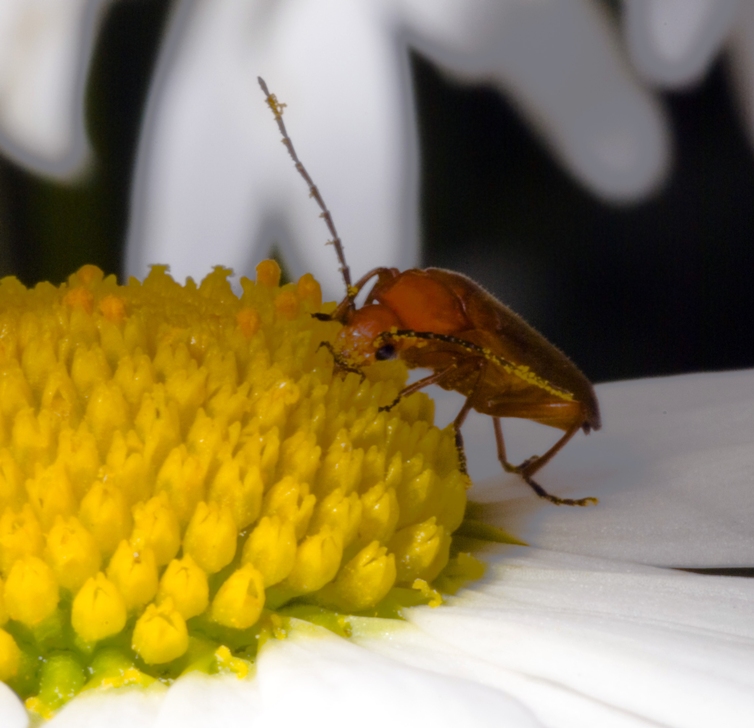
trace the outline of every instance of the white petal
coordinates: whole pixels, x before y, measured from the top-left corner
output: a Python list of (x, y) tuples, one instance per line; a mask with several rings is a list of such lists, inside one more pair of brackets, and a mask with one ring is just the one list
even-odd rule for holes
[(659, 184), (666, 173), (669, 160), (669, 147), (663, 116), (656, 102), (628, 73), (619, 51), (615, 32), (596, 3), (579, 0), (561, 0), (557, 2), (498, 2), (448, 0), (430, 5), (419, 0), (403, 0), (407, 20), (417, 35), (417, 46), (446, 69), (465, 78), (495, 84), (511, 96), (569, 171), (596, 194), (609, 199), (628, 200), (647, 194)]
[(379, 656), (320, 628), (299, 622), (286, 640), (267, 643), (261, 652), (254, 677), (241, 681), (233, 677), (217, 679), (199, 675), (190, 675), (178, 681), (171, 689), (156, 726), (160, 728), (222, 728), (233, 725), (274, 726), (314, 725), (348, 728), (355, 725), (375, 728), (390, 725), (429, 725), (438, 728), (462, 725), (532, 727), (539, 725), (518, 702), (497, 691), (466, 680), (439, 675), (436, 671), (410, 668), (399, 662)]
[(43, 725), (51, 728), (119, 728), (150, 728), (155, 725), (162, 704), (168, 692), (162, 685), (156, 684), (147, 689), (129, 688), (86, 691), (67, 704), (53, 719)]
[(746, 2), (740, 4), (730, 42), (730, 56), (733, 80), (737, 94), (738, 105), (742, 113), (745, 127), (750, 143), (754, 145), (754, 3)]
[(27, 728), (29, 721), (28, 715), (23, 704), (15, 693), (4, 683), (0, 682), (0, 724), (5, 728)]
[[(170, 688), (155, 721), (153, 710), (145, 716), (151, 726), (170, 727), (249, 725), (293, 725), (296, 721), (340, 726), (394, 723), (444, 725), (535, 725), (525, 707), (544, 725), (561, 728), (590, 725), (612, 728), (663, 724), (667, 726), (745, 725), (754, 706), (754, 583), (745, 579), (706, 577), (523, 548), (491, 546), (482, 557), (489, 563), (488, 574), (439, 609), (419, 608), (406, 611), (407, 623), (369, 619), (357, 619), (353, 643), (301, 622), (285, 641), (266, 643), (253, 676), (246, 680), (187, 675)], [(90, 715), (80, 708), (78, 725), (101, 725), (109, 700), (125, 693), (113, 692), (80, 697), (60, 714), (61, 718), (81, 701), (97, 710)], [(110, 707), (112, 716), (122, 713), (126, 702)]]
[(15, 161), (39, 173), (55, 177), (69, 177), (83, 171), (89, 152), (84, 126), (83, 107), (85, 84), (95, 35), (103, 9), (109, 0), (4, 0), (0, 6), (0, 148)]
[(168, 262), (176, 276), (204, 277), (212, 265), (225, 264), (244, 274), (269, 253), (272, 241), (282, 245), (285, 261), (295, 276), (311, 269), (331, 297), (341, 297), (343, 288), (334, 251), (324, 245), (329, 236), (318, 210), (282, 146), (276, 126), (255, 81), (260, 74), (288, 108), (285, 118), (297, 149), (330, 208), (356, 276), (377, 265), (411, 266), (417, 260), (416, 159), (405, 62), (396, 52), (384, 19), (374, 5), (335, 0), (324, 2), (304, 0), (271, 6), (252, 5), (242, 0), (182, 3), (174, 15), (153, 86), (140, 146), (127, 264), (128, 272), (142, 275), (151, 262)]
[(650, 81), (669, 88), (678, 88), (695, 82), (705, 73), (732, 27), (738, 5), (738, 0), (631, 0), (624, 3), (625, 15), (625, 31), (628, 48), (634, 65)]
[[(676, 376), (598, 385), (596, 389), (603, 415), (603, 429), (586, 437), (579, 433), (535, 478), (552, 494), (574, 497), (597, 496), (600, 505), (583, 508), (554, 507), (539, 500), (517, 476), (500, 475), (490, 418), (476, 415), (463, 426), (471, 472), (479, 483), (470, 493), (471, 499), (494, 503), (485, 515), (530, 544), (553, 550), (649, 564), (685, 567), (732, 567), (754, 565), (754, 489), (751, 484), (754, 464), (754, 371)], [(558, 437), (555, 430), (523, 421), (505, 420), (503, 426), (510, 460), (515, 463), (545, 451)], [(452, 418), (455, 405), (446, 396), (439, 405), (439, 422)]]
[(671, 726), (748, 725), (754, 706), (754, 584), (750, 580), (700, 576), (513, 547), (497, 547), (488, 551), (489, 571), (484, 580), (471, 585), (442, 609), (419, 608), (408, 611), (409, 625), (385, 638), (374, 621), (364, 620), (357, 629), (356, 642), (414, 667), (465, 677), (519, 698), (546, 726)]

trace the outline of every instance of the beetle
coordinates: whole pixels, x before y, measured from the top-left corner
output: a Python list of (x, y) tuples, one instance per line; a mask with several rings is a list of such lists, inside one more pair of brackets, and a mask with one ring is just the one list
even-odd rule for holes
[[(341, 242), (325, 202), (297, 155), (282, 119), (283, 106), (269, 90), (262, 78), (258, 79), (289, 153), (319, 207), (330, 232), (346, 287), (346, 295), (331, 314), (313, 314), (317, 319), (342, 323), (334, 344), (325, 344), (340, 369), (362, 374), (362, 368), (375, 361), (400, 357), (409, 367), (430, 369), (432, 373), (404, 387), (393, 402), (379, 409), (390, 410), (405, 397), (433, 383), (467, 397), (453, 423), (461, 470), (467, 472), (461, 427), (471, 409), (492, 416), (499, 462), (506, 471), (519, 474), (538, 496), (558, 505), (584, 506), (598, 503), (596, 498), (568, 499), (550, 494), (532, 478), (582, 429), (586, 434), (601, 427), (599, 405), (591, 383), (569, 358), (526, 322), (471, 279), (457, 272), (436, 268), (404, 270), (382, 267), (370, 270), (353, 285)], [(504, 417), (525, 418), (565, 432), (545, 454), (531, 457), (515, 466), (507, 458), (501, 423)], [(357, 307), (355, 298), (374, 280), (361, 306)]]

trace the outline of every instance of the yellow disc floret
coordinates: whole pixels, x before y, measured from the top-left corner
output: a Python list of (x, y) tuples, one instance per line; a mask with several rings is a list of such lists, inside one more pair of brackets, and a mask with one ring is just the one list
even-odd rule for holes
[(321, 290), (312, 275), (282, 286), (279, 264), (266, 260), (258, 265), (256, 281), (242, 278), (234, 291), (226, 269), (217, 268), (201, 282), (175, 283), (164, 266), (154, 266), (145, 280), (122, 284), (89, 265), (57, 287), (45, 283), (28, 290), (12, 277), (0, 281), (0, 674), (41, 717), (48, 716), (84, 687), (170, 681), (188, 669), (245, 674), (266, 634), (283, 637), (289, 617), (338, 612), (332, 623), (342, 625), (348, 613), (396, 614), (401, 604), (440, 600), (432, 583), (449, 561), (451, 535), (462, 521), (469, 478), (460, 472), (453, 431), (434, 428), (431, 400), (419, 392), (385, 412), (405, 383), (406, 369), (400, 361), (374, 363), (360, 373), (339, 371), (323, 342), (332, 345), (341, 324), (311, 316), (322, 311)]
[(7, 681), (15, 676), (18, 671), (21, 656), (21, 652), (13, 638), (9, 633), (0, 628), (0, 681)]
[(215, 503), (207, 504), (201, 501), (196, 508), (186, 530), (183, 547), (185, 553), (193, 557), (194, 561), (208, 574), (216, 573), (232, 561), (236, 551), (237, 531), (235, 522), (229, 508)]
[(154, 553), (150, 547), (146, 546), (136, 549), (129, 542), (123, 539), (110, 560), (107, 570), (107, 576), (116, 586), (123, 597), (128, 608), (133, 609), (142, 607), (151, 601), (157, 592), (158, 584), (158, 571)]
[(88, 579), (76, 596), (73, 602), (71, 619), (73, 628), (82, 639), (87, 642), (95, 642), (120, 632), (126, 624), (127, 612), (126, 604), (115, 584), (102, 573)]
[(170, 562), (161, 579), (158, 592), (158, 598), (162, 600), (168, 597), (172, 599), (175, 609), (186, 619), (202, 614), (207, 608), (209, 601), (209, 590), (207, 577), (205, 573), (196, 563), (190, 555), (186, 555), (181, 559), (176, 559)]
[(260, 616), (265, 602), (265, 584), (261, 573), (250, 564), (246, 564), (235, 572), (223, 583), (211, 605), (211, 616), (214, 621), (225, 626), (241, 629), (249, 627), (256, 623)]
[(293, 568), (296, 558), (297, 544), (295, 528), (292, 521), (274, 515), (263, 517), (254, 528), (245, 544), (242, 557), (243, 563), (251, 563), (262, 575), (266, 586), (277, 584), (288, 576)]
[(93, 538), (75, 517), (64, 518), (58, 516), (55, 523), (48, 533), (45, 554), (47, 561), (52, 568), (58, 582), (62, 587), (75, 593), (87, 579), (99, 571), (101, 560), (100, 552)]
[(5, 610), (11, 619), (32, 627), (54, 613), (59, 602), (59, 588), (52, 569), (38, 557), (26, 556), (17, 560), (11, 569), (4, 587)]
[(188, 633), (185, 621), (178, 610), (173, 607), (172, 600), (167, 599), (158, 606), (154, 604), (150, 604), (138, 620), (134, 628), (132, 644), (133, 648), (148, 665), (167, 663), (184, 654), (188, 647)]

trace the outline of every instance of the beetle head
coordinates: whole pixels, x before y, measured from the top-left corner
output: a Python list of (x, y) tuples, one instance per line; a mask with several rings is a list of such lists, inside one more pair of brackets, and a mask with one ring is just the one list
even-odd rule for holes
[(335, 343), (335, 349), (353, 363), (359, 366), (370, 364), (379, 359), (393, 358), (396, 354), (394, 346), (390, 351), (384, 343), (376, 350), (374, 341), (382, 334), (400, 325), (400, 321), (394, 313), (387, 307), (379, 304), (369, 304), (353, 311), (347, 322), (338, 334)]

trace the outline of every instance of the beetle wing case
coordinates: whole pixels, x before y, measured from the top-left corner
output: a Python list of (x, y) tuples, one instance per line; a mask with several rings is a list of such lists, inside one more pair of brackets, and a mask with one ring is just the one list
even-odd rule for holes
[[(488, 349), (498, 356), (516, 365), (523, 365), (557, 388), (570, 393), (583, 406), (585, 429), (599, 429), (601, 425), (598, 403), (591, 383), (567, 356), (515, 313), (482, 287), (462, 274), (437, 268), (406, 271), (385, 292), (381, 291), (375, 297), (395, 310), (407, 328), (450, 334)], [(498, 383), (497, 397), (480, 395), (482, 400), (507, 398), (513, 406), (523, 388), (512, 384), (501, 391)], [(411, 301), (410, 308), (393, 308), (392, 300)], [(424, 292), (432, 295), (419, 301), (419, 294)], [(401, 297), (392, 295), (394, 289), (400, 289)], [(404, 277), (409, 285), (404, 287), (399, 284)]]

